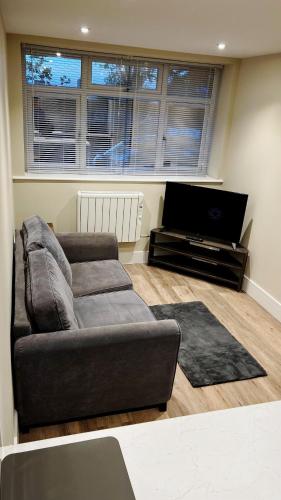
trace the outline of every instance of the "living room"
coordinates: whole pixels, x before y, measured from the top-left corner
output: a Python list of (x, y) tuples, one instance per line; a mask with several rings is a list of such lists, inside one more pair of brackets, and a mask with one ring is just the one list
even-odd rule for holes
[[(281, 386), (281, 333), (280, 237), (277, 230), (281, 211), (279, 198), (280, 110), (280, 7), (275, 0), (255, 2), (183, 2), (110, 1), (99, 2), (0, 0), (0, 130), (1, 194), (0, 229), (1, 239), (0, 432), (3, 456), (71, 443), (111, 436), (118, 438), (136, 498), (240, 498), (279, 498), (280, 483), (274, 471), (280, 434), (275, 435), (280, 412)], [(157, 479), (167, 470), (162, 440), (167, 439), (168, 453), (175, 464), (188, 459), (180, 444), (182, 434), (191, 448), (190, 468), (205, 453), (203, 486), (195, 481), (189, 494), (187, 484), (174, 486), (181, 467), (171, 473), (171, 481), (147, 494), (153, 487), (139, 478), (136, 465), (153, 459)], [(234, 467), (227, 497), (221, 475), (207, 474), (213, 460), (210, 437), (214, 428), (213, 442), (227, 442), (215, 456), (223, 469)], [(61, 300), (55, 312), (44, 308), (48, 289), (42, 273), (45, 264), (58, 279), (49, 286)], [(254, 463), (256, 442), (267, 448), (264, 458)], [(248, 476), (243, 469), (243, 457), (250, 462)], [(160, 449), (152, 451), (153, 433)], [(210, 219), (203, 221), (203, 206)], [(135, 455), (131, 449), (134, 439), (137, 443)], [(253, 440), (247, 437), (252, 424)], [(60, 327), (62, 309), (64, 328)]]

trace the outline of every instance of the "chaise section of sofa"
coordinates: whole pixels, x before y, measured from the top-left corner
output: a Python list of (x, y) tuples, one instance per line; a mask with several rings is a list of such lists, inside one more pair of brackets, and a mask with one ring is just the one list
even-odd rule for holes
[(52, 423), (107, 413), (164, 404), (171, 397), (180, 340), (180, 329), (174, 320), (157, 321), (143, 300), (134, 292), (130, 278), (119, 261), (117, 241), (114, 235), (99, 233), (90, 234), (72, 233), (50, 235), (43, 220), (38, 217), (39, 230), (36, 218), (27, 221), (24, 232), (16, 231), (15, 256), (15, 303), (13, 331), (14, 337), (14, 375), (16, 403), (21, 427)]

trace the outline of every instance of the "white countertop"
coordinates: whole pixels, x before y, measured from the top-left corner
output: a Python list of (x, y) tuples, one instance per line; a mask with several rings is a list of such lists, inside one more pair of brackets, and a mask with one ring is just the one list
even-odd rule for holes
[(137, 500), (281, 500), (281, 401), (275, 402), (201, 414), (81, 434), (11, 446), (2, 449), (4, 456), (12, 453), (114, 435), (119, 441)]

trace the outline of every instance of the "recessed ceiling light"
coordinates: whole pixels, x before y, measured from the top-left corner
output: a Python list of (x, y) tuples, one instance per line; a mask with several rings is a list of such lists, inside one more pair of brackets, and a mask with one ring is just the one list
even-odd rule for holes
[(80, 30), (81, 30), (81, 33), (86, 34), (90, 33), (89, 32), (89, 28), (86, 26), (82, 26)]
[(61, 52), (56, 52), (56, 56), (59, 57), (61, 57)]
[(218, 49), (220, 50), (224, 50), (226, 47), (226, 46), (225, 42), (221, 42), (217, 44)]

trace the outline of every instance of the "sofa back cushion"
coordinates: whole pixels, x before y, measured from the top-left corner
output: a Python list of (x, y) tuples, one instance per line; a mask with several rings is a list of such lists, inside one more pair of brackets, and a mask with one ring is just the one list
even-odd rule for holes
[(25, 278), (25, 256), (23, 240), (21, 231), (17, 230), (15, 232), (14, 259), (13, 286), (13, 310), (12, 315), (13, 335), (15, 340), (23, 336), (26, 336), (32, 333), (32, 328), (27, 313), (26, 308), (25, 291), (26, 293)]
[(26, 304), (28, 312), (33, 329), (36, 333), (52, 332), (62, 330), (67, 330), (78, 329), (78, 325), (73, 308), (73, 295), (71, 289), (65, 279), (56, 261), (50, 252), (46, 249), (41, 249), (30, 252), (27, 257), (26, 290)]
[(60, 268), (67, 282), (71, 287), (72, 281), (72, 274), (71, 267), (60, 244), (53, 231), (49, 227), (47, 223), (39, 216), (35, 215), (27, 219), (23, 222), (23, 229), (25, 249), (27, 254), (32, 251), (47, 248), (50, 253), (52, 254)]

